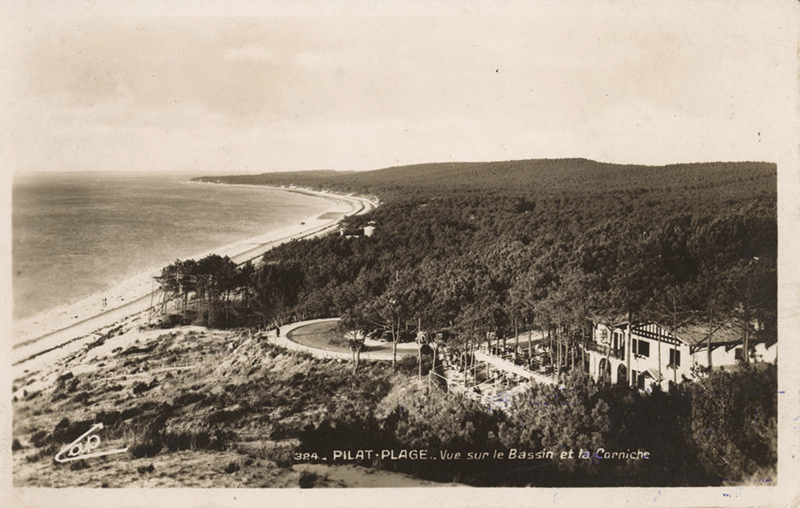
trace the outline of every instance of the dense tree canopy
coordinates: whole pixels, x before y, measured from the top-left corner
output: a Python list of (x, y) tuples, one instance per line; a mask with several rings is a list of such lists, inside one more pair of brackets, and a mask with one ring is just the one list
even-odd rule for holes
[(588, 316), (665, 317), (669, 311), (718, 319), (735, 313), (758, 317), (765, 326), (763, 333), (775, 333), (777, 233), (776, 166), (764, 163), (683, 164), (659, 167), (610, 165), (582, 159), (567, 159), (407, 166), (360, 173), (308, 172), (207, 178), (211, 181), (305, 186), (380, 196), (383, 204), (369, 215), (346, 218), (346, 226), (358, 228), (373, 220), (378, 225), (373, 237), (328, 237), (286, 244), (267, 253), (255, 276), (253, 291), (267, 320), (341, 315), (352, 311), (379, 317), (389, 330), (385, 301), (398, 301), (397, 327), (450, 328), (508, 336), (519, 323), (563, 330), (578, 326)]
[[(448, 348), (480, 343), (490, 337), (505, 339), (525, 329), (547, 330), (553, 344), (550, 361), (564, 366), (577, 341), (586, 340), (586, 319), (600, 316), (613, 323), (628, 319), (655, 319), (670, 330), (689, 317), (717, 323), (737, 316), (744, 323), (758, 322), (741, 330), (745, 342), (755, 333), (774, 338), (777, 332), (777, 249), (776, 166), (765, 163), (684, 164), (658, 167), (604, 164), (581, 159), (429, 164), (358, 173), (317, 172), (214, 177), (206, 181), (309, 187), (379, 197), (382, 205), (366, 216), (347, 217), (344, 227), (355, 231), (374, 220), (376, 229), (372, 236), (330, 236), (285, 244), (267, 252), (248, 277), (244, 294), (253, 294), (253, 311), (242, 315), (261, 324), (340, 315), (346, 327), (366, 332), (375, 327), (389, 331), (395, 341), (405, 330), (437, 331), (448, 338)], [(775, 371), (745, 369), (740, 374), (716, 373), (696, 384), (686, 384), (681, 393), (642, 395), (625, 387), (599, 386), (580, 376), (567, 380), (567, 390), (537, 385), (512, 402), (509, 412), (488, 415), (483, 408), (467, 402), (407, 400), (379, 423), (372, 408), (327, 422), (348, 436), (347, 424), (361, 430), (347, 439), (379, 446), (490, 449), (626, 449), (640, 446), (669, 461), (601, 463), (584, 460), (561, 461), (533, 471), (528, 465), (504, 469), (504, 481), (513, 485), (612, 485), (623, 475), (626, 484), (651, 485), (713, 484), (757, 474), (774, 465), (775, 401), (770, 397), (738, 397), (735, 386), (774, 393)], [(183, 276), (193, 266), (177, 263), (165, 270), (163, 285), (185, 300), (190, 292), (209, 293)], [(482, 468), (464, 465), (460, 472), (474, 484), (482, 484)], [(304, 437), (330, 436), (330, 427), (323, 426)], [(423, 472), (440, 480), (437, 470)], [(754, 431), (740, 432), (752, 422)], [(224, 294), (224, 284), (212, 294)]]

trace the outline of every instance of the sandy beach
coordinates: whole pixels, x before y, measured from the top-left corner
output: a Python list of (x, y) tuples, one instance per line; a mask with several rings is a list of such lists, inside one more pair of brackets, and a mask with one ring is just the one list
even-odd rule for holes
[[(46, 361), (52, 361), (92, 338), (94, 332), (107, 328), (129, 317), (146, 312), (160, 297), (153, 277), (160, 273), (161, 266), (132, 277), (115, 286), (70, 304), (13, 324), (11, 362), (16, 367), (35, 368), (29, 360), (33, 357), (40, 359), (36, 364)], [(199, 259), (213, 253), (229, 257), (238, 263), (257, 258), (269, 249), (294, 239), (306, 238), (325, 234), (334, 231), (340, 219), (346, 216), (366, 213), (376, 206), (366, 198), (291, 188), (269, 187), (290, 192), (299, 192), (320, 197), (329, 201), (331, 205), (328, 211), (316, 217), (298, 217), (297, 224), (206, 251), (189, 257)], [(71, 343), (71, 347), (60, 347), (67, 343)], [(220, 185), (216, 184), (197, 184), (202, 185)]]

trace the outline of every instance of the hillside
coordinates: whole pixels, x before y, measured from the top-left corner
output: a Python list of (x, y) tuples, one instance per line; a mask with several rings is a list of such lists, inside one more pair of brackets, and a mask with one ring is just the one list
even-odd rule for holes
[[(777, 214), (777, 169), (774, 164), (753, 162), (640, 166), (607, 164), (581, 159), (425, 164), (346, 174), (299, 173), (204, 179), (231, 183), (290, 184), (380, 196), (383, 204), (368, 215), (348, 218), (343, 226), (349, 231), (359, 231), (369, 220), (377, 224), (374, 236), (350, 241), (333, 236), (301, 244), (286, 245), (267, 254), (267, 264), (252, 285), (254, 293), (265, 295), (263, 311), (269, 320), (285, 320), (295, 316), (322, 317), (346, 315), (364, 318), (372, 302), (406, 298), (405, 317), (412, 324), (423, 318), (433, 327), (446, 325), (505, 333), (524, 321), (545, 328), (558, 321), (578, 324), (584, 315), (629, 312), (657, 317), (711, 312), (710, 302), (734, 306), (744, 286), (760, 292), (758, 313), (765, 322), (774, 323), (776, 310)], [(563, 306), (565, 297), (573, 301), (571, 310)]]
[(716, 196), (723, 200), (762, 195), (775, 196), (777, 171), (775, 164), (756, 162), (725, 162), (652, 166), (607, 164), (584, 159), (540, 159), (519, 161), (421, 164), (360, 172), (317, 171), (214, 177), (202, 177), (195, 180), (226, 183), (307, 186), (345, 192), (380, 195), (384, 199), (392, 198), (401, 199), (411, 191), (418, 197), (428, 197), (444, 193), (481, 190), (492, 193), (500, 191), (508, 193), (510, 197), (542, 198), (596, 194), (663, 191), (672, 194), (687, 194), (687, 200), (712, 188)]
[[(366, 362), (358, 377), (334, 359), (318, 359), (279, 348), (248, 332), (209, 330), (198, 326), (167, 330), (148, 327), (139, 319), (113, 328), (92, 343), (55, 364), (15, 380), (13, 388), (13, 483), (15, 487), (113, 487), (255, 488), (427, 486), (435, 484), (396, 473), (376, 473), (352, 463), (311, 465), (294, 457), (304, 426), (320, 425), (337, 406), (337, 401), (352, 399), (368, 406), (378, 403), (397, 383), (409, 387), (409, 376), (380, 368), (376, 363)], [(63, 447), (100, 422), (98, 452), (127, 448), (126, 452), (57, 464), (53, 458)]]

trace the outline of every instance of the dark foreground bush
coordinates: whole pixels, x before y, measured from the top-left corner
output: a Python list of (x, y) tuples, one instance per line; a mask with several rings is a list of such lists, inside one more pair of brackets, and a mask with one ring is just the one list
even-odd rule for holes
[(129, 447), (130, 453), (136, 458), (153, 457), (159, 453), (163, 449), (164, 444), (160, 435), (147, 435), (135, 444)]
[[(745, 481), (757, 474), (774, 478), (777, 451), (776, 412), (776, 370), (771, 365), (760, 370), (746, 369), (739, 373), (712, 373), (707, 379), (686, 385), (670, 394), (657, 391), (647, 395), (621, 386), (599, 385), (580, 375), (567, 378), (564, 386), (535, 385), (519, 394), (505, 410), (494, 410), (466, 398), (434, 390), (430, 393), (410, 392), (400, 397), (392, 411), (380, 419), (375, 416), (376, 403), (363, 399), (332, 400), (328, 405), (328, 415), (319, 425), (307, 427), (300, 437), (299, 452), (317, 452), (332, 459), (332, 450), (424, 450), (437, 461), (363, 459), (361, 463), (437, 481), (457, 481), (477, 486), (531, 486), (556, 487), (601, 486), (700, 486)], [(596, 455), (600, 449), (610, 452), (647, 451), (650, 458), (604, 460)], [(552, 452), (552, 458), (513, 460), (492, 460), (495, 451), (509, 457), (512, 452), (519, 457), (521, 453)], [(482, 459), (469, 461), (469, 452)], [(560, 459), (564, 453), (572, 453), (573, 458)], [(588, 454), (584, 459), (578, 456), (582, 449)]]
[(39, 448), (36, 453), (29, 455), (25, 457), (26, 462), (33, 463), (38, 462), (44, 459), (54, 460), (55, 456), (61, 449), (61, 445), (57, 443), (52, 443), (42, 448)]
[(306, 470), (305, 470), (300, 473), (299, 482), (299, 488), (313, 488), (320, 477), (316, 473)]
[(63, 418), (55, 427), (52, 433), (52, 437), (56, 442), (64, 444), (72, 442), (90, 429), (95, 422), (92, 420), (85, 420), (71, 423), (68, 418)]

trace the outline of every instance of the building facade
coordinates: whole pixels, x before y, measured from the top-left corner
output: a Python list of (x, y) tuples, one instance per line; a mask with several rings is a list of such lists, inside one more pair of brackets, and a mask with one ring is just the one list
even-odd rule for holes
[[(587, 346), (589, 374), (595, 379), (613, 383), (629, 383), (645, 391), (660, 383), (663, 390), (668, 388), (670, 382), (677, 384), (696, 375), (698, 371), (735, 366), (744, 359), (742, 339), (743, 331), (742, 325), (731, 321), (723, 324), (686, 323), (671, 331), (657, 323), (633, 323), (629, 330), (628, 322), (610, 324), (595, 322), (593, 326), (592, 340)], [(770, 342), (753, 333), (750, 342), (750, 362), (774, 362), (777, 357), (777, 341)], [(709, 335), (711, 352), (709, 356)]]

